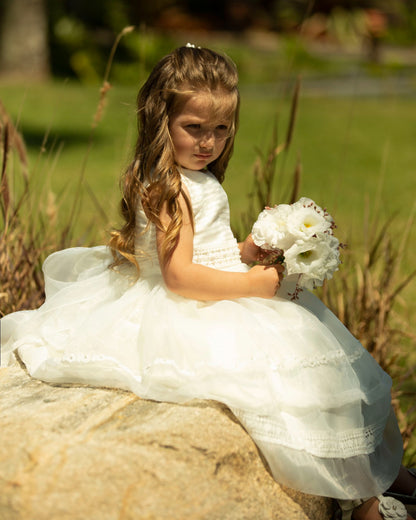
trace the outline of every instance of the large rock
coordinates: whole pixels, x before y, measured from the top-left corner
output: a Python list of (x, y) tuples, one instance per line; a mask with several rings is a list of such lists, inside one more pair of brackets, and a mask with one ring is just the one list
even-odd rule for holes
[(195, 400), (183, 406), (143, 400), (131, 393), (110, 389), (96, 389), (80, 386), (53, 386), (30, 378), (20, 366), (0, 368), (0, 520), (7, 520), (307, 520), (330, 520), (333, 505), (331, 500), (306, 495), (282, 488), (272, 479), (253, 441), (226, 407), (216, 402)]

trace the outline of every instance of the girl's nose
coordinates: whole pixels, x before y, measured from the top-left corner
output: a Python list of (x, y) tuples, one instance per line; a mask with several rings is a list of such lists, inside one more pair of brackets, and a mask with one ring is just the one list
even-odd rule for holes
[(201, 137), (200, 141), (200, 145), (204, 147), (205, 148), (213, 147), (215, 139), (214, 131), (212, 130), (206, 130)]

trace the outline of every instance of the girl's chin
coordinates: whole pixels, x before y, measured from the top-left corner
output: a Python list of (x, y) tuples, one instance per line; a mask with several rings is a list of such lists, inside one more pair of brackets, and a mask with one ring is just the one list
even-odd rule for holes
[(193, 161), (185, 164), (181, 164), (182, 167), (188, 170), (192, 170), (197, 171), (202, 170), (207, 168), (211, 161), (210, 159), (209, 163), (207, 160), (196, 160), (198, 161)]
[(196, 171), (194, 172), (201, 171), (205, 171), (207, 170), (207, 166), (197, 167), (189, 167), (183, 166), (181, 167), (189, 171)]

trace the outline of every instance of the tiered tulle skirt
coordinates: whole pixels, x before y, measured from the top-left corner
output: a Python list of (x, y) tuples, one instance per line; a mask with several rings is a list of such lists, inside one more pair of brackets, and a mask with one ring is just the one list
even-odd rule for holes
[[(127, 389), (144, 398), (176, 402), (198, 398), (219, 400), (230, 407), (262, 451), (277, 481), (308, 493), (341, 498), (358, 498), (380, 494), (389, 486), (398, 473), (402, 452), (400, 435), (390, 404), (391, 381), (362, 346), (321, 302), (308, 291), (302, 292), (298, 301), (290, 301), (287, 295), (294, 288), (286, 281), (274, 299), (246, 298), (213, 302), (204, 302), (183, 298), (167, 291), (158, 270), (137, 280), (129, 267), (117, 272), (108, 268), (110, 253), (105, 247), (68, 249), (51, 255), (44, 264), (47, 300), (40, 309), (12, 314), (2, 319), (2, 340), (4, 361), (16, 348), (32, 376), (50, 382), (70, 382)], [(246, 266), (239, 264), (233, 269), (244, 270)]]

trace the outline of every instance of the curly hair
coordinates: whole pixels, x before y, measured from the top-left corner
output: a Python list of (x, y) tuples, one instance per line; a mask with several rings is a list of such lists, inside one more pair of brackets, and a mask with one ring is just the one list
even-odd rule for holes
[[(209, 49), (187, 46), (178, 48), (158, 62), (139, 92), (137, 99), (137, 112), (138, 136), (133, 160), (124, 173), (121, 185), (122, 192), (121, 211), (124, 223), (120, 230), (113, 231), (109, 242), (114, 258), (113, 266), (129, 261), (134, 264), (140, 273), (140, 268), (135, 249), (135, 225), (137, 208), (140, 202), (148, 220), (148, 226), (151, 222), (164, 231), (164, 239), (162, 244), (161, 259), (165, 263), (174, 251), (182, 223), (182, 212), (178, 199), (181, 193), (192, 215), (190, 202), (182, 189), (180, 166), (175, 161), (174, 149), (169, 131), (169, 121), (186, 95), (202, 91), (211, 92), (213, 97), (220, 94), (216, 100), (217, 110), (222, 110), (231, 120), (230, 131), (223, 151), (217, 159), (208, 165), (209, 169), (221, 183), (224, 178), (225, 171), (233, 151), (234, 139), (238, 124), (239, 100), (237, 69), (232, 61), (227, 57)], [(165, 206), (171, 220), (166, 230), (161, 222), (160, 214)]]

